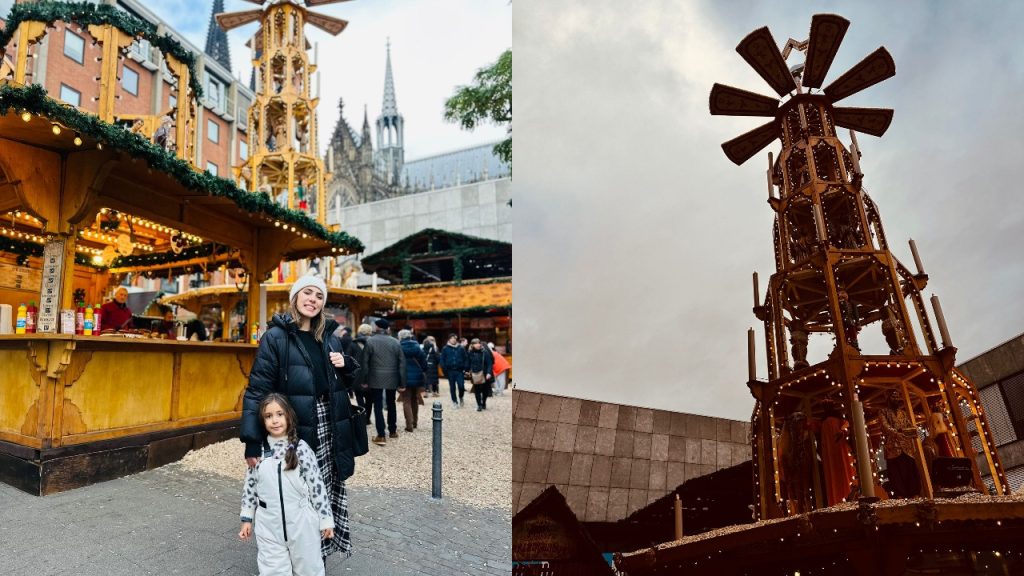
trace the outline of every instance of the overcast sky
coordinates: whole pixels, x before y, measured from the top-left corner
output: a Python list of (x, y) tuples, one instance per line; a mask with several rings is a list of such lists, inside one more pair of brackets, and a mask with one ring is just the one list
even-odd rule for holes
[[(374, 140), (376, 136), (374, 123), (382, 107), (387, 41), (391, 40), (391, 57), (398, 109), (405, 119), (405, 158), (409, 160), (484, 143), (497, 142), (505, 137), (502, 129), (486, 125), (470, 133), (442, 120), (443, 104), (457, 86), (470, 83), (477, 70), (494, 62), (512, 43), (512, 12), (507, 0), (357, 0), (319, 7), (315, 11), (349, 21), (348, 28), (335, 37), (307, 24), (306, 34), (311, 43), (319, 42), (322, 98), (319, 110), (321, 154), (324, 150), (337, 121), (338, 97), (344, 97), (346, 119), (357, 132), (362, 128), (364, 106), (367, 106)], [(204, 48), (213, 0), (153, 0), (144, 4), (200, 48)], [(250, 74), (249, 50), (243, 45), (259, 26), (254, 23), (228, 32), (233, 71), (247, 85)], [(254, 4), (240, 0), (225, 0), (225, 10), (229, 12), (255, 9)]]
[[(769, 95), (775, 95), (734, 50), (750, 31), (768, 24), (777, 43), (806, 38), (813, 13), (835, 12), (852, 21), (825, 85), (879, 46), (886, 46), (896, 61), (897, 76), (844, 100), (843, 105), (894, 107), (895, 119), (884, 138), (860, 135), (865, 187), (879, 207), (886, 235), (897, 258), (914, 269), (906, 239), (915, 238), (930, 280), (924, 295), (939, 294), (960, 363), (1024, 332), (1024, 259), (1019, 248), (1024, 227), (1020, 178), (1024, 128), (1024, 44), (1017, 29), (1024, 18), (1024, 2), (882, 2), (654, 1), (627, 4), (610, 0), (516, 0), (515, 8), (516, 156), (516, 380), (523, 389), (747, 420), (754, 404), (747, 388), (746, 329), (757, 329), (759, 376), (766, 375), (762, 327), (752, 314), (751, 271), (760, 271), (762, 295), (774, 267), (771, 240), (773, 213), (766, 202), (767, 149), (779, 153), (778, 141), (739, 168), (730, 163), (719, 144), (763, 123), (763, 118), (710, 117), (707, 97), (714, 81)], [(866, 348), (883, 346), (875, 324), (861, 336)], [(831, 343), (812, 343), (812, 361), (821, 360)]]

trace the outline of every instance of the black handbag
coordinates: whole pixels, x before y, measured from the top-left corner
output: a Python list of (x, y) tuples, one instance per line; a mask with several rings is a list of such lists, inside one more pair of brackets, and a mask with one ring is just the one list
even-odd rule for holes
[(353, 439), (353, 456), (357, 457), (369, 453), (369, 441), (367, 431), (367, 415), (365, 409), (359, 406), (350, 404), (350, 413), (349, 422)]

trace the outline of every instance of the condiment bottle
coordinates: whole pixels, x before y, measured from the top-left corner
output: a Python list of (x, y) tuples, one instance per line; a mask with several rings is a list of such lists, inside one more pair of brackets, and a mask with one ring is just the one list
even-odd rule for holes
[(85, 311), (83, 302), (79, 302), (76, 310), (75, 321), (75, 335), (82, 335), (84, 330)]
[(93, 317), (94, 315), (94, 326), (93, 330), (95, 335), (99, 335), (102, 329), (101, 320), (101, 309), (99, 304), (95, 304), (93, 308), (94, 310)]
[(31, 301), (26, 310), (26, 318), (25, 329), (26, 333), (31, 334), (36, 332), (38, 309), (35, 302)]
[(83, 335), (88, 336), (92, 336), (94, 327), (94, 311), (92, 305), (86, 305), (84, 309)]
[(15, 334), (26, 334), (26, 326), (27, 308), (24, 303), (20, 303), (17, 310), (16, 325)]

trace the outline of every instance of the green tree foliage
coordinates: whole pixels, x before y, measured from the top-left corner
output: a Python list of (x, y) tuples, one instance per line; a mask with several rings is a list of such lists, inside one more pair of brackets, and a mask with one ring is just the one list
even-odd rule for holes
[(477, 71), (472, 85), (458, 87), (453, 96), (446, 101), (444, 117), (447, 121), (460, 124), (464, 129), (471, 130), (481, 123), (489, 121), (499, 126), (507, 126), (508, 138), (495, 146), (494, 151), (502, 160), (511, 164), (512, 158), (512, 85), (512, 53), (510, 48), (504, 52), (495, 63)]

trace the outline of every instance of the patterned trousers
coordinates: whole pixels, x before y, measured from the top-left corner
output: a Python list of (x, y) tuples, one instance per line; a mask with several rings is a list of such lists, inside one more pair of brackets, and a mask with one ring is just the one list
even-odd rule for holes
[(325, 485), (330, 491), (330, 501), (335, 524), (334, 537), (330, 540), (321, 540), (321, 556), (325, 558), (335, 552), (342, 552), (346, 558), (351, 555), (350, 526), (346, 488), (343, 481), (337, 477), (333, 449), (333, 429), (329, 414), (329, 408), (327, 402), (317, 401), (317, 417), (318, 421), (317, 434), (319, 444), (315, 451), (318, 463)]

